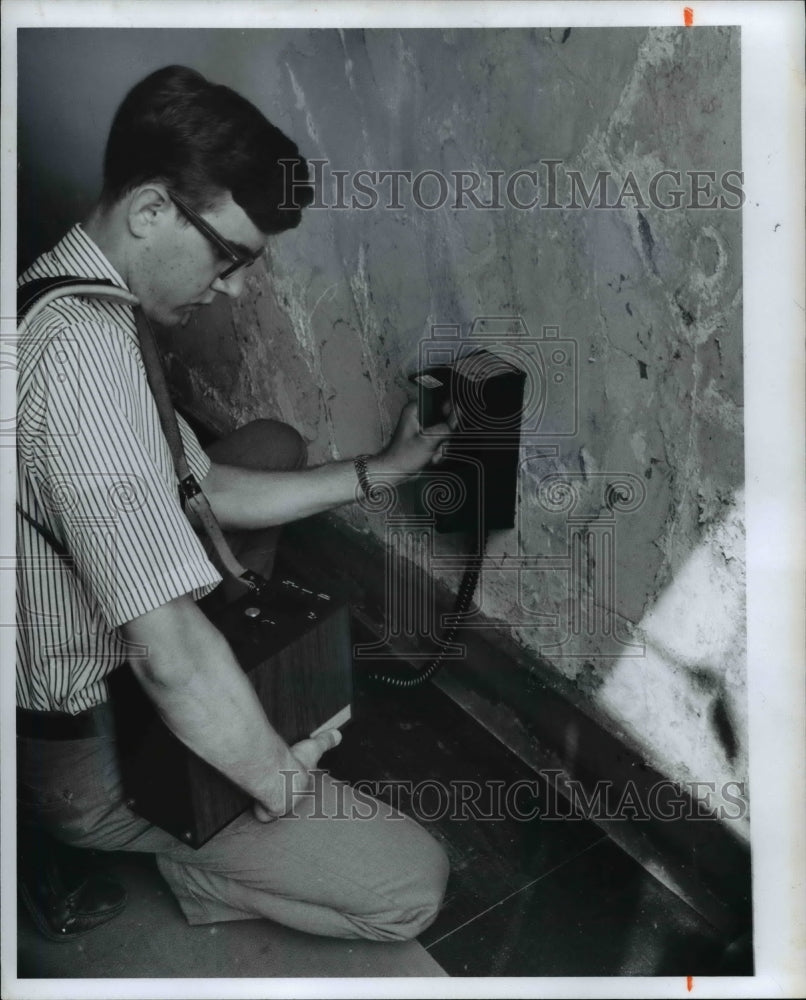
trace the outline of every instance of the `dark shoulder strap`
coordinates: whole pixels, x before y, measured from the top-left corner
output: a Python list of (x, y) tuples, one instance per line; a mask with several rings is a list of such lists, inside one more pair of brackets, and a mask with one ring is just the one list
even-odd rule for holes
[(17, 288), (17, 315), (19, 319), (24, 318), (37, 301), (45, 294), (53, 290), (67, 286), (84, 285), (106, 285), (114, 287), (110, 279), (83, 278), (66, 275), (60, 275), (33, 279)]
[(58, 555), (70, 563), (72, 563), (72, 556), (66, 548), (47, 527), (41, 524), (33, 518), (17, 503), (16, 507), (18, 514), (34, 528), (44, 539)]
[(231, 577), (254, 592), (259, 592), (269, 584), (258, 574), (244, 567), (234, 555), (207, 498), (188, 466), (175, 411), (172, 403), (155, 337), (148, 318), (141, 308), (137, 307), (134, 312), (141, 352), (147, 377), (157, 408), (162, 428), (171, 453), (183, 503), (187, 503), (198, 517), (216, 552), (222, 567)]
[[(204, 494), (188, 466), (174, 408), (171, 402), (159, 352), (149, 321), (141, 308), (135, 307), (134, 314), (140, 348), (148, 381), (156, 403), (161, 425), (170, 449), (183, 500), (189, 502), (211, 540), (224, 569), (236, 580), (255, 593), (267, 586), (267, 581), (257, 574), (241, 565), (234, 555)], [(106, 285), (114, 287), (111, 281), (105, 280), (57, 276), (34, 280), (18, 287), (18, 317), (23, 318), (46, 293), (69, 286), (82, 285)], [(45, 527), (34, 520), (18, 506), (18, 511), (59, 554), (69, 559), (67, 551)]]

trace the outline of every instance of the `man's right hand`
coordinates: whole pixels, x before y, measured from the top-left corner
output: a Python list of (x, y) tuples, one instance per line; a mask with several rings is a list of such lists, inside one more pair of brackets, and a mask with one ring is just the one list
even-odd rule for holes
[(267, 823), (277, 819), (291, 811), (294, 803), (294, 796), (308, 792), (311, 784), (310, 771), (315, 768), (323, 754), (341, 743), (342, 736), (338, 729), (328, 729), (290, 746), (292, 756), (301, 768), (291, 774), (286, 772), (282, 774), (284, 786), (276, 800), (266, 803), (255, 801), (253, 805), (253, 814), (260, 822)]
[(458, 414), (446, 406), (445, 421), (424, 429), (420, 426), (417, 413), (417, 403), (413, 401), (406, 405), (402, 411), (391, 441), (380, 454), (372, 458), (370, 471), (376, 474), (388, 473), (407, 476), (413, 475), (431, 463), (436, 464), (441, 460), (442, 452), (441, 447), (458, 426)]

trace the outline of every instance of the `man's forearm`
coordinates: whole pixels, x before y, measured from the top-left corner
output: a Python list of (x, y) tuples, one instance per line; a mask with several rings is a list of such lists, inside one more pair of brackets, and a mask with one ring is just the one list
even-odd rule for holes
[[(306, 775), (286, 744), (270, 725), (252, 686), (236, 661), (225, 639), (207, 620), (189, 598), (182, 598), (124, 626), (125, 637), (148, 646), (148, 659), (133, 662), (134, 671), (165, 722), (175, 735), (193, 751), (228, 777), (275, 815), (283, 814), (290, 805), (288, 794), (292, 788), (298, 790), (306, 784)], [(282, 771), (298, 771), (292, 785)]]
[[(225, 528), (259, 528), (282, 524), (334, 508), (357, 498), (358, 484), (354, 462), (349, 460), (332, 462), (315, 468), (286, 472), (258, 471), (213, 464), (202, 486), (216, 515)], [(368, 476), (387, 475), (395, 483), (421, 470), (437, 458), (436, 453), (441, 443), (457, 425), (458, 417), (452, 413), (446, 423), (423, 430), (418, 424), (416, 403), (412, 403), (404, 408), (390, 444), (380, 453), (367, 458)]]
[[(286, 523), (322, 512), (356, 500), (358, 484), (353, 461), (339, 461), (318, 467), (296, 471), (282, 472), (252, 470), (214, 464), (201, 485), (222, 527), (253, 529)], [(369, 471), (380, 471), (380, 460), (370, 458)]]

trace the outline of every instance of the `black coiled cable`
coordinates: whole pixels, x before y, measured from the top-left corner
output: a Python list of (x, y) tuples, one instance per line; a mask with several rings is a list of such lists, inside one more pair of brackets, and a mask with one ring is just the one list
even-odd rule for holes
[(442, 666), (446, 655), (446, 649), (452, 642), (458, 630), (458, 622), (467, 614), (477, 586), (483, 559), (486, 551), (488, 532), (484, 531), (480, 553), (470, 557), (457, 593), (453, 614), (455, 620), (445, 635), (443, 649), (421, 670), (417, 671), (414, 676), (406, 677), (380, 672), (373, 672), (368, 675), (372, 681), (401, 689), (410, 689), (420, 686), (432, 678)]

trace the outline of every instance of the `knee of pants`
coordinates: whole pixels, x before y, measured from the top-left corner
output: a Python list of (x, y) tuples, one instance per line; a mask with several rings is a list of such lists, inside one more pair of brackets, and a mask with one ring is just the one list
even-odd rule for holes
[[(281, 421), (266, 419), (257, 419), (247, 426), (253, 427), (256, 440), (264, 444), (267, 455), (266, 468), (274, 468), (279, 462), (284, 469), (301, 469), (307, 464), (307, 442), (295, 428)], [(257, 449), (262, 450), (260, 443)]]
[(388, 939), (388, 935), (401, 940), (409, 940), (414, 938), (430, 926), (439, 912), (444, 898), (450, 868), (447, 854), (439, 843), (432, 838), (429, 848), (425, 850), (418, 866), (411, 874), (411, 881), (405, 893), (405, 906), (401, 908), (400, 918), (392, 927), (387, 923), (383, 929), (383, 937)]
[(247, 423), (230, 434), (215, 442), (206, 449), (209, 456), (215, 461), (245, 468), (269, 470), (290, 470), (303, 468), (307, 462), (307, 443), (295, 428), (279, 420), (261, 418)]

